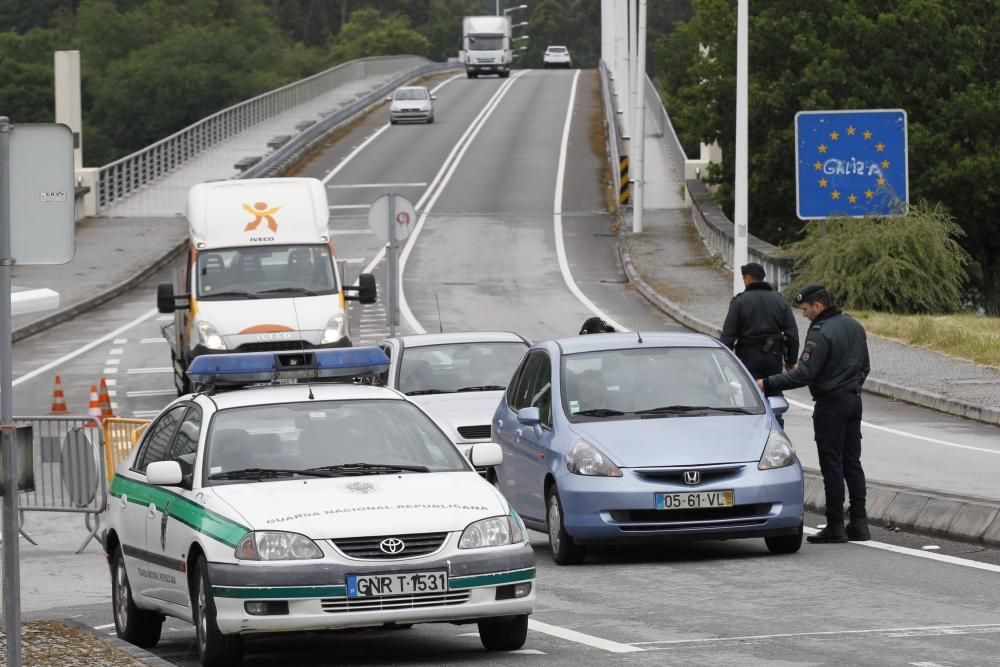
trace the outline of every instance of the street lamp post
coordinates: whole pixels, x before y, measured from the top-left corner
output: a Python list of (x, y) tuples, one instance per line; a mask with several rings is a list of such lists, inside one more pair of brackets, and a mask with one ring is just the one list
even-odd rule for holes
[(733, 293), (737, 294), (744, 289), (740, 267), (747, 262), (748, 254), (748, 48), (749, 0), (738, 0), (737, 32), (736, 116), (734, 231), (734, 246), (732, 263), (733, 275)]
[[(529, 5), (525, 4), (522, 4), (517, 6), (511, 7), (502, 11), (505, 16), (512, 12), (518, 10), (527, 9)], [(497, 15), (499, 15), (499, 11), (498, 13)]]

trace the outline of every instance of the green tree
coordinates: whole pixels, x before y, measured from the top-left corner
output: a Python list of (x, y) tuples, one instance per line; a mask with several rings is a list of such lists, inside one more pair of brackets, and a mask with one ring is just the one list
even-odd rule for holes
[(384, 18), (374, 9), (361, 9), (352, 13), (348, 21), (337, 36), (335, 45), (332, 50), (333, 59), (337, 62), (371, 56), (404, 54), (417, 55), (428, 55), (431, 47), (427, 38), (410, 28), (408, 19), (401, 15), (392, 15)]

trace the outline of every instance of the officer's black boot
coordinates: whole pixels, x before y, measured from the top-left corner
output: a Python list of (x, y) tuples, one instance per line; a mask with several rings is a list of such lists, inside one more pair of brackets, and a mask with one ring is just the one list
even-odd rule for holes
[(844, 543), (848, 541), (848, 537), (845, 530), (843, 512), (836, 513), (827, 512), (827, 524), (818, 534), (807, 536), (807, 542), (815, 544), (838, 543)]
[(850, 520), (846, 527), (846, 535), (850, 541), (867, 541), (871, 539), (865, 507), (852, 504), (849, 509)]

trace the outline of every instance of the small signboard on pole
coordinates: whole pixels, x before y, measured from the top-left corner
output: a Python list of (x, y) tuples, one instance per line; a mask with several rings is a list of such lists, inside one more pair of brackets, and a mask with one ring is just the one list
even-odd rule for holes
[(797, 216), (802, 220), (821, 219), (835, 215), (843, 215), (851, 217), (905, 215), (909, 199), (908, 188), (907, 116), (904, 110), (805, 111), (797, 113), (795, 119)]

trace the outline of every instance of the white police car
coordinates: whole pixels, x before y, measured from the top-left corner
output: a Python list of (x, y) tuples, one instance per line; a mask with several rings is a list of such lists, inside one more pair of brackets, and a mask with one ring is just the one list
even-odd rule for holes
[[(202, 665), (231, 664), (242, 657), (244, 634), (438, 622), (477, 623), (482, 643), (488, 650), (514, 650), (523, 646), (534, 601), (534, 558), (523, 523), (500, 494), (482, 479), (431, 418), (395, 390), (368, 384), (318, 382), (384, 372), (388, 359), (377, 347), (303, 352), (212, 355), (196, 358), (187, 373), (199, 391), (171, 402), (148, 428), (135, 449), (117, 469), (110, 491), (104, 546), (110, 562), (114, 617), (118, 636), (146, 648), (158, 642), (164, 615), (194, 623)], [(470, 452), (475, 465), (498, 465), (502, 454), (494, 443), (479, 443)]]

